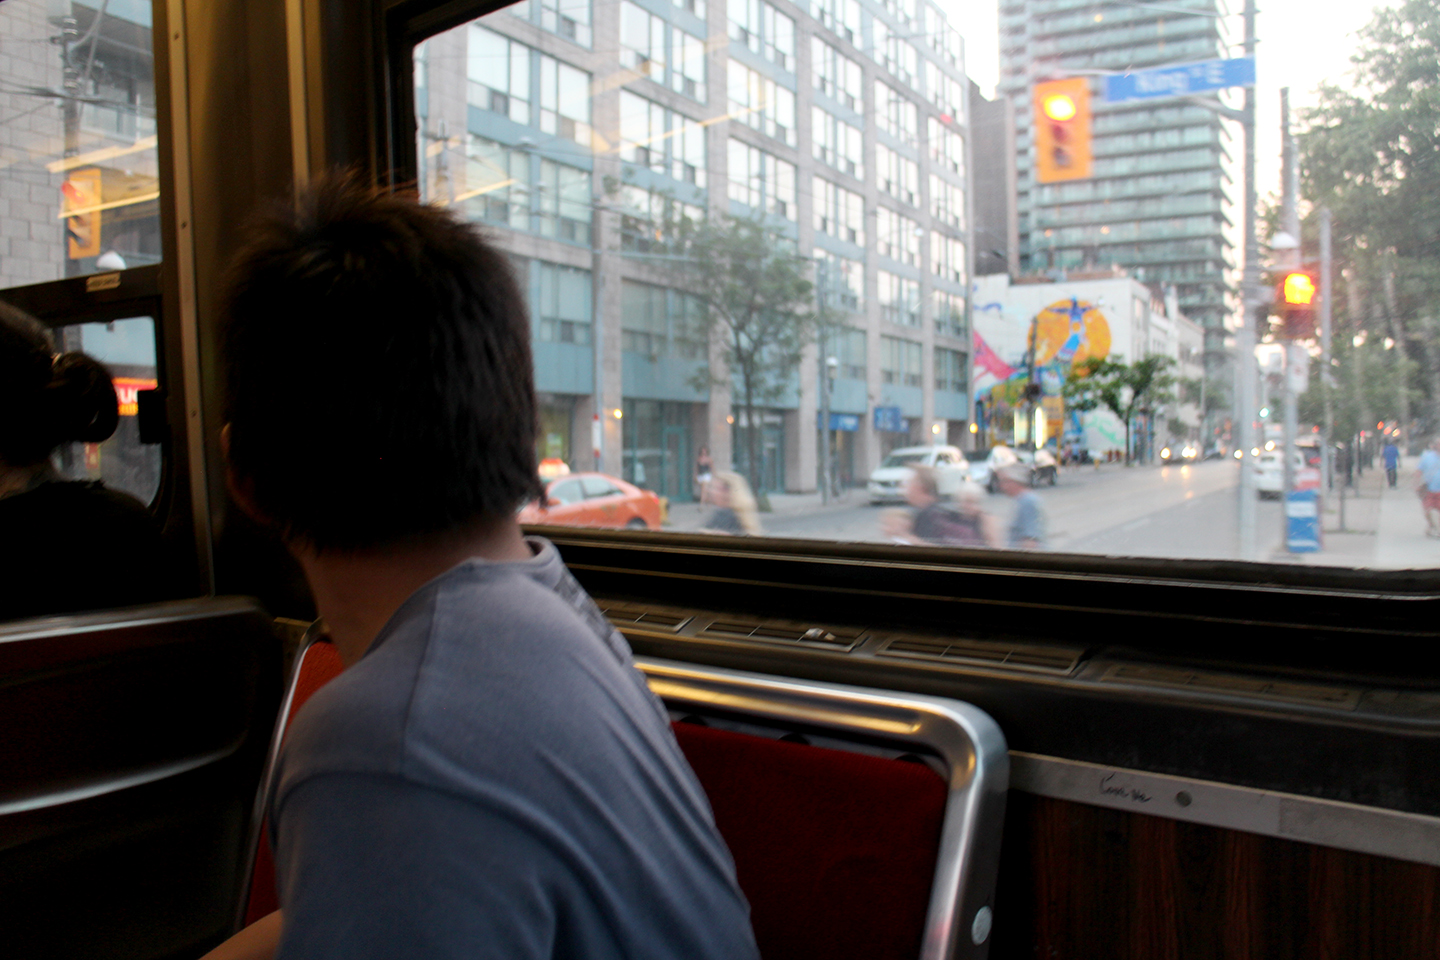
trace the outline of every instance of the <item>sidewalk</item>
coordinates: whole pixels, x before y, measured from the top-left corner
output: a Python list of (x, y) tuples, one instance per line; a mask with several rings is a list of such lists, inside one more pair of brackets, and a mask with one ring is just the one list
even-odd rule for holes
[[(819, 491), (807, 493), (771, 493), (767, 495), (771, 510), (761, 514), (762, 525), (766, 518), (813, 512), (822, 508), (822, 498)], [(666, 528), (680, 532), (698, 530), (716, 508), (711, 504), (688, 503), (670, 503)], [(842, 491), (839, 496), (831, 498), (830, 505), (860, 505), (868, 502), (865, 489), (853, 488)]]
[[(1385, 487), (1382, 492), (1373, 565), (1383, 569), (1433, 569), (1440, 566), (1440, 541), (1426, 536), (1426, 526), (1419, 500), (1413, 488), (1414, 465), (1406, 469), (1403, 465), (1399, 473), (1397, 488), (1392, 490)], [(1383, 468), (1373, 471), (1378, 486), (1383, 487)]]
[(1343, 532), (1340, 523), (1340, 499), (1338, 486), (1326, 499), (1324, 513), (1324, 548), (1313, 554), (1289, 554), (1281, 549), (1273, 559), (1321, 566), (1364, 567), (1383, 569), (1432, 569), (1440, 567), (1440, 541), (1426, 536), (1425, 525), (1418, 499), (1412, 487), (1412, 470), (1401, 469), (1397, 487), (1391, 490), (1386, 483), (1383, 468), (1368, 469), (1357, 481), (1356, 487), (1345, 491)]

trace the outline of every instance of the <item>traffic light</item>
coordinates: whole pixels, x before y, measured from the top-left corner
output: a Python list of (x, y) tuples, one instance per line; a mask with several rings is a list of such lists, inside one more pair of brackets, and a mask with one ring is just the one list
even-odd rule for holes
[(1090, 91), (1088, 79), (1083, 76), (1037, 83), (1034, 87), (1034, 119), (1036, 154), (1036, 176), (1039, 183), (1047, 183), (1089, 178), (1092, 172)]
[(1284, 271), (1275, 275), (1275, 298), (1273, 308), (1276, 320), (1272, 328), (1279, 338), (1294, 340), (1312, 339), (1316, 334), (1316, 317), (1315, 312), (1319, 299), (1319, 286), (1314, 272), (1306, 269)]

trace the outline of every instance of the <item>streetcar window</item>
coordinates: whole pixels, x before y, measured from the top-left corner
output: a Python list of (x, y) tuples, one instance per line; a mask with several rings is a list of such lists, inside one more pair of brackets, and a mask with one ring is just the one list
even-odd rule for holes
[(75, 443), (63, 445), (54, 455), (56, 468), (68, 479), (101, 481), (108, 487), (126, 492), (147, 504), (153, 501), (160, 487), (162, 462), (161, 445), (141, 443), (139, 423), (139, 392), (158, 388), (155, 323), (151, 317), (133, 317), (106, 323), (86, 323), (64, 326), (55, 331), (57, 350), (83, 352), (106, 365), (114, 380), (120, 415), (117, 431), (102, 443)]
[[(1113, 556), (1278, 561), (1335, 567), (1430, 568), (1440, 564), (1426, 525), (1440, 537), (1440, 454), (1425, 452), (1440, 432), (1440, 328), (1432, 318), (1434, 226), (1440, 219), (1440, 188), (1425, 143), (1406, 132), (1435, 86), (1426, 31), (1440, 24), (1433, 5), (1347, 9), (1344, 29), (1299, 39), (1278, 15), (1261, 21), (1260, 70), (1246, 60), (1239, 9), (1209, 0), (1156, 4), (1029, 5), (1002, 0), (986, 15), (953, 20), (929, 3), (917, 14), (880, 0), (780, 13), (740, 2), (603, 5), (533, 0), (429, 37), (415, 51), (416, 180), (427, 202), (458, 207), (508, 253), (551, 273), (530, 284), (537, 384), (545, 393), (543, 450), (577, 469), (623, 478), (668, 500), (668, 530), (703, 531), (702, 474), (729, 473), (751, 488), (767, 535), (891, 543), (896, 512), (872, 506), (909, 495), (877, 468), (936, 461), (990, 490), (978, 503), (1007, 529), (1019, 510), (1046, 515), (1049, 551)], [(1255, 98), (1256, 190), (1276, 207), (1247, 240), (1244, 98)], [(1280, 92), (1285, 86), (1299, 178), (1281, 177)], [(1322, 205), (1332, 218), (1326, 334), (1320, 327)], [(998, 469), (1026, 463), (1034, 493), (1015, 490)], [(548, 276), (575, 280), (575, 297), (551, 297)], [(1435, 488), (1430, 516), (1416, 505), (1415, 483)], [(902, 448), (944, 446), (965, 456), (900, 454)], [(1247, 245), (1260, 256), (1259, 276), (1244, 273)], [(1291, 178), (1300, 184), (1293, 205), (1280, 195)], [(950, 479), (941, 496), (972, 492)], [(1290, 462), (1285, 446), (1316, 452)]]
[(161, 240), (155, 86), (152, 47), (152, 7), (149, 0), (62, 2), (51, 0), (8, 0), (0, 5), (0, 289), (159, 263)]

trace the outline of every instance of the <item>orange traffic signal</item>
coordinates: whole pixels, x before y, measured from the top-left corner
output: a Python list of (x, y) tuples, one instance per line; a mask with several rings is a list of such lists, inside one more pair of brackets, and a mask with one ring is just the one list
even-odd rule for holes
[(1290, 270), (1275, 276), (1275, 298), (1274, 311), (1277, 322), (1272, 326), (1276, 335), (1282, 338), (1296, 340), (1313, 338), (1316, 334), (1315, 308), (1319, 298), (1319, 289), (1314, 272), (1307, 270)]
[(1283, 302), (1288, 305), (1311, 305), (1316, 293), (1316, 286), (1312, 277), (1302, 272), (1291, 272), (1285, 276), (1282, 285), (1282, 292)]
[(1066, 79), (1036, 83), (1033, 95), (1037, 182), (1046, 183), (1089, 178), (1092, 174), (1090, 92), (1088, 78), (1074, 77)]

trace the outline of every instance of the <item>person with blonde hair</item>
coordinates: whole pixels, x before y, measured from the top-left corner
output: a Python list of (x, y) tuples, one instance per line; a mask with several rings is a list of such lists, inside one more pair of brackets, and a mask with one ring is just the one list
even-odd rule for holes
[(759, 521), (757, 504), (748, 484), (739, 474), (727, 471), (716, 473), (710, 489), (711, 502), (717, 507), (702, 527), (702, 531), (734, 535), (759, 535), (762, 531)]

